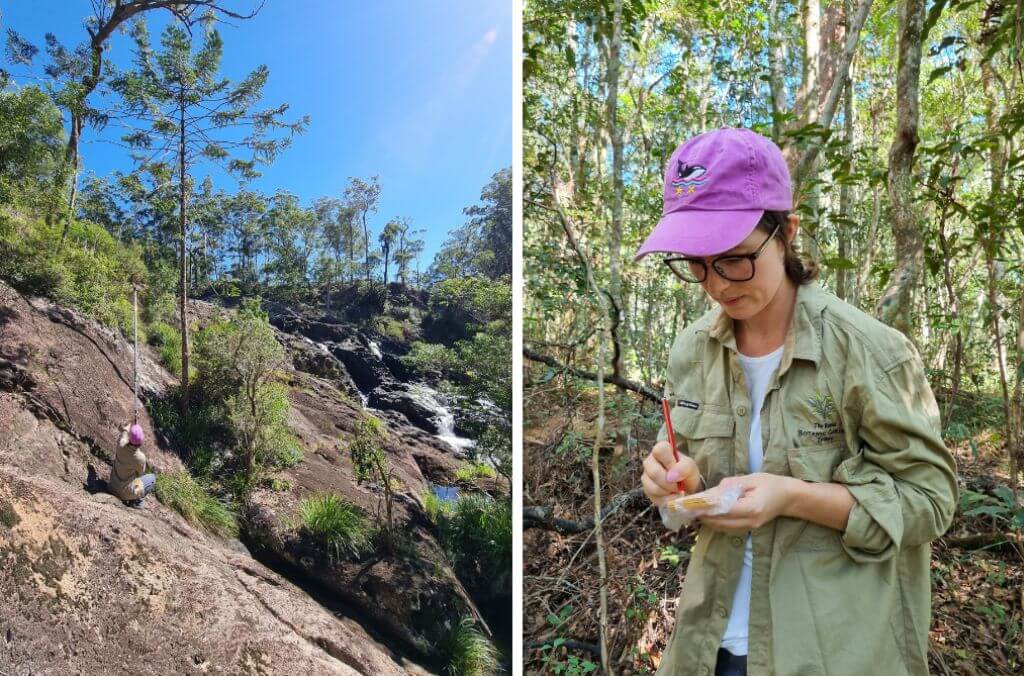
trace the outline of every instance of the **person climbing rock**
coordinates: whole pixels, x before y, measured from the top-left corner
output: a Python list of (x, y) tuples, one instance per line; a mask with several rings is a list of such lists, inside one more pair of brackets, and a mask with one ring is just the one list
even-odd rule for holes
[(144, 437), (141, 426), (133, 423), (122, 428), (115, 457), (108, 482), (108, 487), (111, 493), (132, 507), (141, 507), (144, 499), (155, 488), (156, 478), (155, 473), (147, 473), (147, 459), (141, 449)]

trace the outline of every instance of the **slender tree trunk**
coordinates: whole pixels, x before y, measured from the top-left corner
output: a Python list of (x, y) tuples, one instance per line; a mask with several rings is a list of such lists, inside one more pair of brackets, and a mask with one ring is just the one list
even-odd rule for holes
[(900, 9), (897, 82), (897, 118), (895, 132), (889, 155), (888, 193), (892, 207), (893, 230), (895, 241), (896, 266), (876, 310), (879, 319), (896, 328), (912, 339), (912, 294), (924, 261), (923, 241), (913, 201), (914, 187), (912, 172), (915, 150), (918, 143), (918, 92), (925, 4), (924, 0), (905, 0)]
[(611, 337), (613, 375), (618, 378), (624, 377), (624, 357), (619, 329), (623, 304), (622, 297), (621, 258), (624, 190), (623, 173), (623, 146), (622, 129), (617, 119), (618, 85), (621, 60), (622, 0), (615, 0), (608, 57), (607, 82), (607, 104), (606, 121), (612, 153), (612, 182), (611, 229), (609, 240), (609, 259), (610, 281), (608, 292), (611, 303), (612, 332)]
[[(597, 374), (598, 413), (596, 433), (591, 455), (591, 466), (594, 491), (594, 530), (599, 566), (599, 586), (600, 590), (599, 623), (600, 651), (603, 671), (608, 676), (614, 676), (608, 653), (608, 576), (601, 510), (602, 486), (600, 473), (599, 452), (603, 443), (605, 428), (605, 405), (604, 388), (605, 344), (611, 340), (611, 312), (607, 296), (596, 283), (589, 255), (577, 238), (572, 220), (559, 201), (558, 190), (553, 188), (552, 192), (562, 226), (569, 242), (584, 267), (587, 283), (601, 308), (602, 328), (598, 335)], [(621, 8), (621, 4), (617, 2), (617, 8)]]
[(797, 112), (802, 124), (808, 124), (817, 120), (818, 115), (820, 52), (820, 0), (801, 0), (800, 5), (802, 25), (804, 36), (804, 51), (802, 81), (797, 94)]
[(187, 194), (186, 149), (185, 105), (184, 89), (179, 94), (179, 221), (180, 247), (179, 253), (180, 263), (180, 281), (179, 307), (181, 322), (181, 357), (182, 367), (181, 382), (182, 386), (181, 409), (183, 416), (187, 416), (189, 411), (189, 402), (190, 346), (187, 313), (188, 282), (187, 267)]
[(769, 63), (769, 80), (773, 118), (772, 129), (772, 139), (778, 144), (782, 138), (783, 124), (779, 118), (785, 110), (786, 104), (786, 93), (784, 77), (785, 55), (784, 39), (781, 33), (785, 24), (781, 17), (780, 0), (768, 0), (769, 18), (773, 27), (770, 46), (768, 51)]
[(1010, 444), (1010, 464), (1011, 472), (1010, 481), (1015, 499), (1018, 495), (1018, 478), (1022, 462), (1024, 458), (1024, 291), (1018, 288), (1017, 309), (1017, 319), (1018, 327), (1016, 345), (1017, 350), (1016, 369), (1016, 381), (1011, 409), (1011, 420), (1012, 440)]
[[(836, 225), (836, 231), (839, 257), (844, 260), (849, 258), (849, 230), (853, 215), (853, 207), (851, 197), (851, 186), (847, 181), (840, 186), (839, 203), (839, 210), (844, 219)], [(852, 166), (854, 137), (853, 132), (853, 121), (854, 111), (852, 91), (852, 78), (846, 78), (844, 105), (844, 129), (846, 157)], [(847, 285), (849, 276), (849, 269), (842, 267), (837, 270), (836, 292), (839, 298), (846, 300), (848, 293)], [(849, 19), (849, 0), (845, 0), (847, 19)]]
[(367, 283), (370, 284), (370, 274), (371, 272), (369, 254), (369, 242), (368, 229), (366, 217), (366, 210), (363, 210), (361, 218), (362, 218), (362, 222), (364, 235), (364, 252), (365, 256), (366, 278)]
[(1000, 227), (1004, 220), (1000, 206), (1004, 190), (1003, 181), (1006, 165), (1006, 154), (1003, 140), (999, 134), (999, 116), (998, 103), (992, 90), (995, 74), (991, 62), (983, 62), (981, 66), (983, 88), (986, 100), (986, 123), (994, 141), (989, 150), (990, 186), (989, 201), (989, 221), (979, 227), (986, 229), (982, 240), (985, 251), (988, 284), (987, 288), (990, 318), (999, 373), (1005, 424), (1005, 433), (1012, 486), (1016, 491), (1017, 461), (1014, 424), (1008, 381), (1006, 347), (1003, 342), (1000, 321), (1001, 309), (999, 285), (1003, 275), (1002, 265), (996, 260), (1003, 248), (1004, 242)]
[(873, 190), (873, 204), (872, 215), (862, 255), (862, 264), (858, 267), (853, 291), (852, 304), (859, 308), (864, 285), (872, 267), (881, 217), (881, 197), (877, 185)]
[(938, 223), (938, 233), (940, 246), (943, 254), (943, 281), (947, 296), (947, 306), (949, 310), (949, 316), (953, 317), (958, 323), (952, 335), (954, 345), (953, 352), (953, 373), (951, 378), (950, 393), (942, 419), (948, 422), (951, 412), (959, 391), (963, 358), (963, 347), (962, 324), (959, 317), (959, 295), (954, 287), (951, 267), (953, 256), (946, 234), (945, 227), (953, 192), (955, 188), (960, 156), (956, 155), (953, 159), (950, 177), (949, 198), (943, 202)]

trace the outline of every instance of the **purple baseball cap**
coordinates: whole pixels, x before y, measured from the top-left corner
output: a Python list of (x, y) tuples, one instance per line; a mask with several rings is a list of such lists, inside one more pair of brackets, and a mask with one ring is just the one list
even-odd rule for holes
[(635, 261), (652, 252), (678, 253), (697, 256), (707, 256), (724, 252), (740, 243), (751, 233), (766, 210), (792, 210), (792, 192), (788, 168), (780, 149), (769, 139), (748, 129), (723, 127), (688, 139), (673, 152), (665, 171), (662, 218), (637, 252)]

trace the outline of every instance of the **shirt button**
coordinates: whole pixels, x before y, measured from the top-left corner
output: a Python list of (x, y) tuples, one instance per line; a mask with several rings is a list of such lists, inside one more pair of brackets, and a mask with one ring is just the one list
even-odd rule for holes
[(724, 607), (720, 607), (718, 610), (719, 615), (724, 618), (728, 618), (728, 613), (726, 609)]
[(747, 411), (746, 407), (742, 405), (740, 405), (737, 409), (737, 414), (740, 416), (745, 416)]
[(731, 541), (734, 547), (738, 547), (742, 545), (743, 544), (743, 540), (741, 538), (737, 537), (732, 537)]

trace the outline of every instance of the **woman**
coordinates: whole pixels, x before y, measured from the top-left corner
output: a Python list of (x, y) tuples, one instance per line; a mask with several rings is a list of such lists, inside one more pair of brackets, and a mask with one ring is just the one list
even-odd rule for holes
[(694, 137), (675, 150), (666, 172), (663, 217), (636, 256), (665, 253), (667, 266), (683, 281), (699, 284), (719, 306), (678, 333), (670, 353), (667, 380), (672, 400), (671, 418), (680, 458), (676, 463), (664, 428), (643, 465), (642, 488), (658, 507), (679, 496), (678, 481), (687, 493), (739, 485), (743, 495), (726, 515), (701, 517), (672, 632), (657, 673), (676, 676), (695, 674), (834, 674), (844, 676), (926, 674), (930, 600), (930, 542), (948, 529), (957, 501), (955, 462), (941, 440), (938, 409), (916, 350), (907, 338), (812, 283), (818, 271), (795, 253), (798, 218), (792, 214), (790, 179), (781, 151), (769, 140), (749, 130), (724, 128)]
[(122, 429), (108, 484), (109, 491), (131, 507), (141, 507), (144, 499), (155, 487), (156, 477), (154, 473), (146, 473), (147, 460), (140, 448), (144, 438), (142, 428), (137, 425), (125, 425)]

